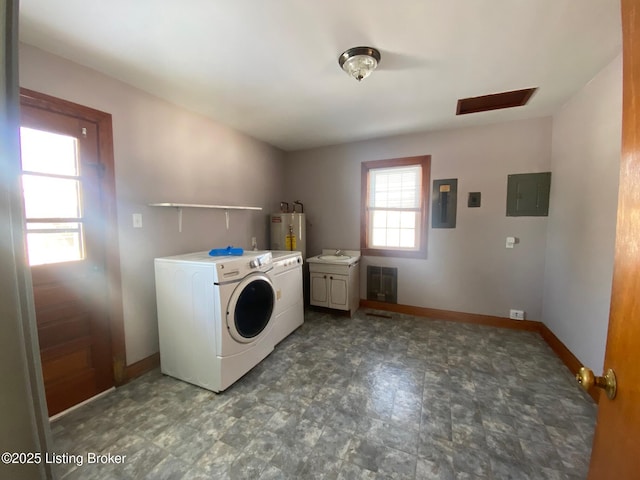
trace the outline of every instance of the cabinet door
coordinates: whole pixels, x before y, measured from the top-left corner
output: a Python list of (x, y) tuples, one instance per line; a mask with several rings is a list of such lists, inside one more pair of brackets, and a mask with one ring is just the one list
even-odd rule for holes
[(328, 275), (323, 273), (318, 273), (312, 272), (310, 275), (310, 281), (311, 285), (310, 292), (310, 305), (323, 306), (327, 307), (329, 305), (328, 296), (328, 291), (327, 287)]
[(329, 307), (344, 310), (349, 310), (348, 297), (348, 276), (336, 275), (330, 275), (329, 278), (330, 292), (329, 303)]

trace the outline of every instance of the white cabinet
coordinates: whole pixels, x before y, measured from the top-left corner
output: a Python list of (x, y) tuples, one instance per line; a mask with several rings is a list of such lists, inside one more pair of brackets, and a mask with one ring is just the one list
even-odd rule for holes
[(349, 277), (344, 275), (329, 275), (329, 308), (333, 308), (347, 310), (349, 309), (349, 304), (348, 299), (349, 295), (349, 285), (348, 283)]
[(316, 272), (310, 272), (310, 304), (313, 305), (327, 307), (329, 306), (329, 289), (327, 279), (327, 274)]
[(352, 314), (356, 311), (359, 305), (359, 261), (348, 265), (343, 265), (324, 263), (309, 263), (310, 271), (310, 304), (316, 306), (348, 311)]
[(348, 310), (348, 287), (349, 277), (345, 275), (332, 274), (317, 272), (310, 273), (311, 283), (311, 296), (310, 303), (313, 305), (345, 310)]

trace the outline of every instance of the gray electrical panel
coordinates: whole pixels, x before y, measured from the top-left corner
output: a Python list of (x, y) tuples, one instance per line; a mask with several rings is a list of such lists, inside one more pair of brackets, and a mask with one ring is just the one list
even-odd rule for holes
[(541, 173), (519, 174), (508, 175), (507, 196), (507, 216), (548, 216), (551, 175), (551, 171)]
[(455, 228), (456, 224), (457, 194), (457, 179), (445, 179), (441, 180), (433, 180), (432, 210), (432, 228)]

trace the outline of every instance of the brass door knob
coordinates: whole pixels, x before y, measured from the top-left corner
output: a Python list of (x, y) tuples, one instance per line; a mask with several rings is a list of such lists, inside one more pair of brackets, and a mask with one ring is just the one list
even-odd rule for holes
[(586, 392), (593, 386), (604, 389), (606, 394), (609, 399), (613, 399), (616, 395), (617, 387), (616, 377), (614, 371), (609, 368), (604, 376), (595, 376), (592, 370), (582, 366), (576, 375), (576, 379)]

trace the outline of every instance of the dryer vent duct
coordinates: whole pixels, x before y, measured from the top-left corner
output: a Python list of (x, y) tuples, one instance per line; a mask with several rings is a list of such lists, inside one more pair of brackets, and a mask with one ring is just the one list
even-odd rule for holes
[(367, 299), (370, 300), (397, 304), (397, 268), (374, 266), (367, 266)]

